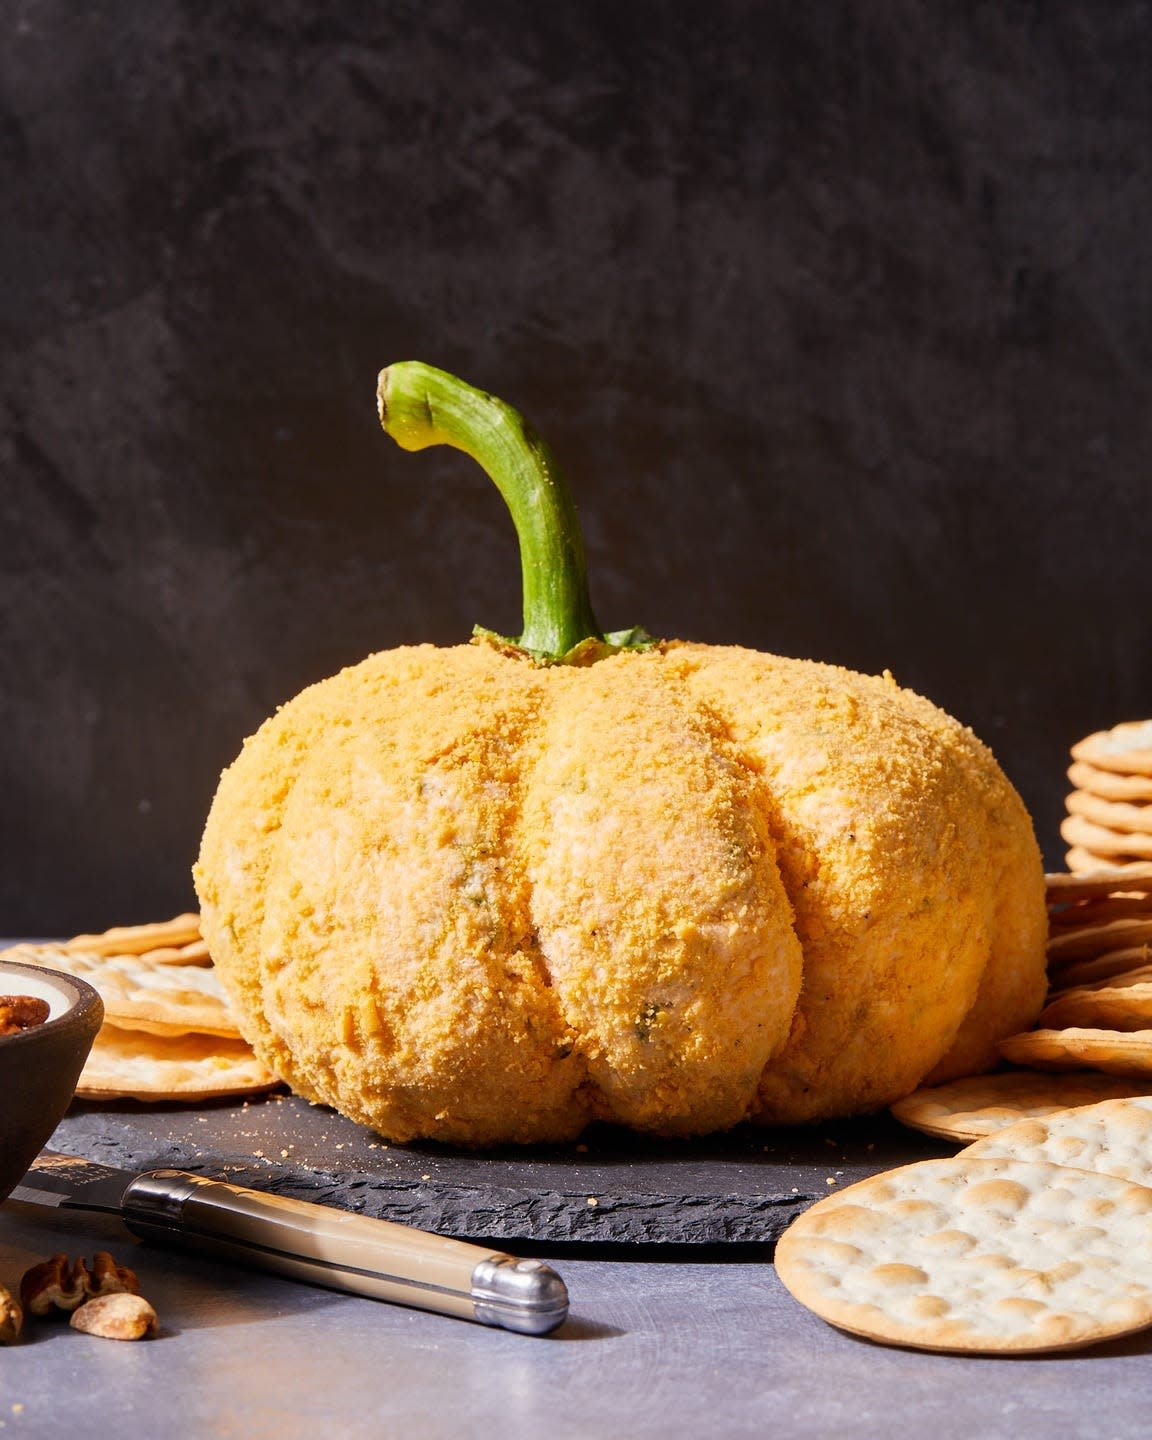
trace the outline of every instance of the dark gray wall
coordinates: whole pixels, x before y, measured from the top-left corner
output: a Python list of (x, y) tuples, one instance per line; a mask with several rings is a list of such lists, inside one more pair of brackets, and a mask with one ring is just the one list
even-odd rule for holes
[(379, 366), (414, 356), (456, 371), (525, 409), (565, 460), (586, 524), (595, 599), (603, 622), (892, 670), (987, 738), (1030, 804), (1054, 864), (1067, 744), (1092, 728), (1152, 713), (1149, 505), (1152, 468), (1152, 7), (1147, 3), (863, 3), (469, 0), (346, 4), (14, 0), (0, 11), (0, 465), (0, 933), (51, 933), (161, 915), (192, 902), (188, 871), (219, 770), (269, 710), (301, 686), (379, 647), (466, 638), (473, 622), (517, 629), (516, 549), (498, 496), (461, 456), (403, 456), (377, 429), (373, 393)]

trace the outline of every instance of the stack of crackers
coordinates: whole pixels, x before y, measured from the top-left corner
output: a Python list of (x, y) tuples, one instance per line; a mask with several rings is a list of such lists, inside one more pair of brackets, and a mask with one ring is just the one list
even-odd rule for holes
[(1126, 722), (1086, 737), (1071, 748), (1073, 763), (1067, 773), (1074, 787), (1065, 800), (1068, 813), (1060, 832), (1070, 847), (1065, 858), (1070, 872), (1088, 872), (1104, 867), (1142, 866), (1152, 859), (1152, 721)]
[(155, 924), (119, 927), (97, 934), (78, 935), (62, 944), (20, 944), (2, 952), (5, 959), (40, 965), (84, 979), (101, 994), (106, 1017), (76, 1088), (77, 1098), (99, 1100), (126, 1098), (198, 1102), (205, 1099), (263, 1093), (280, 1083), (242, 1039), (199, 930), (199, 915), (189, 913)]
[(1049, 921), (1048, 955), (1049, 995), (1036, 1029), (1001, 1041), (1001, 1054), (1014, 1064), (1047, 1071), (1092, 1070), (1139, 1081), (1146, 1090), (1152, 1087), (1152, 863), (1078, 874), (1048, 876)]
[(1051, 874), (1046, 877), (1049, 918), (1048, 966), (1049, 994), (1035, 1029), (1005, 1038), (999, 1047), (1006, 1061), (1023, 1069), (1000, 1071), (921, 1090), (892, 1106), (892, 1113), (905, 1124), (943, 1138), (971, 1141), (1022, 1118), (1037, 1118), (1094, 1100), (1152, 1094), (1152, 862), (1078, 874)]

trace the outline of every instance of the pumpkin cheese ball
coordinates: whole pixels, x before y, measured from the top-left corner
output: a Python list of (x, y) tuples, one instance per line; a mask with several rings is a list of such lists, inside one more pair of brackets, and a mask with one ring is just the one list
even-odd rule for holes
[(511, 408), (441, 372), (409, 361), (382, 372), (379, 407), (384, 428), (406, 450), (445, 442), (474, 456), (502, 491), (520, 535), (525, 627), (514, 641), (479, 630), (470, 645), (386, 650), (301, 693), (267, 721), (220, 780), (195, 871), (204, 934), (246, 1040), (295, 1089), (399, 1141), (420, 1137), (475, 1145), (571, 1138), (596, 1118), (668, 1135), (704, 1134), (742, 1122), (787, 1123), (875, 1110), (917, 1087), (993, 1066), (998, 1041), (1031, 1025), (1044, 1000), (1047, 921), (1042, 865), (1026, 810), (987, 749), (963, 726), (892, 680), (741, 649), (655, 641), (640, 629), (603, 635), (592, 614), (576, 514), (550, 451)]

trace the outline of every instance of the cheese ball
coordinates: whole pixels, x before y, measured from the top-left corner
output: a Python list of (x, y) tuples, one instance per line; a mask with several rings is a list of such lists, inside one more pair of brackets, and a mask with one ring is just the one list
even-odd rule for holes
[(742, 1122), (790, 1123), (877, 1109), (932, 1077), (989, 1066), (999, 1037), (1030, 1025), (1043, 1002), (1046, 928), (1042, 866), (1026, 811), (990, 754), (963, 726), (891, 680), (741, 649), (669, 643), (573, 665), (544, 666), (494, 643), (387, 650), (301, 693), (261, 727), (220, 781), (195, 870), (204, 934), (246, 1039), (293, 1088), (399, 1141), (421, 1138), (475, 1145), (567, 1139), (599, 1119), (662, 1135), (700, 1135)]

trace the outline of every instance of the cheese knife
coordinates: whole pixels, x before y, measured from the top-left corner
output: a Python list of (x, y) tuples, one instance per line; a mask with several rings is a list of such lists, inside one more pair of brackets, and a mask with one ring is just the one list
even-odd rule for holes
[(10, 1196), (15, 1200), (60, 1208), (116, 1214), (138, 1238), (218, 1256), (320, 1285), (532, 1335), (548, 1334), (562, 1323), (568, 1314), (568, 1294), (562, 1278), (542, 1261), (520, 1258), (398, 1224), (303, 1201), (268, 1194), (173, 1169), (152, 1169), (137, 1174), (83, 1158), (43, 1151)]

